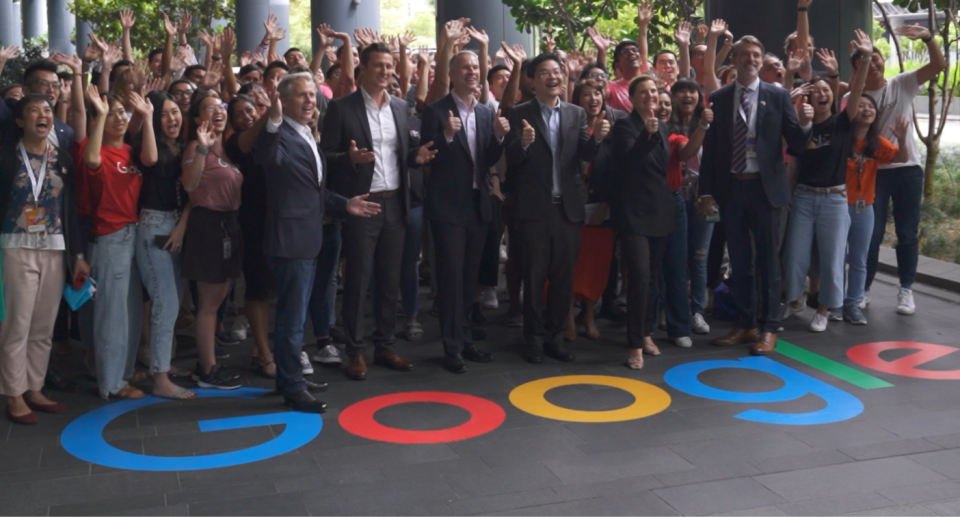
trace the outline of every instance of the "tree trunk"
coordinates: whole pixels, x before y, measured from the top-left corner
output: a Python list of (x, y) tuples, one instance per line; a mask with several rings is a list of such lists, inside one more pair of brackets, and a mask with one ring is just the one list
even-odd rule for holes
[(927, 153), (924, 168), (924, 198), (928, 199), (932, 199), (935, 194), (934, 185), (935, 172), (940, 152), (940, 134), (929, 136), (929, 142), (927, 145)]

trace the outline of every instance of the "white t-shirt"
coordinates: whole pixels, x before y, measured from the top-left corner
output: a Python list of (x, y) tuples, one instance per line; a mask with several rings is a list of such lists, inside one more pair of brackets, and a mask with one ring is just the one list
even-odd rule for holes
[(920, 90), (920, 85), (917, 80), (916, 71), (907, 71), (888, 80), (886, 86), (878, 90), (864, 91), (865, 94), (869, 95), (876, 101), (879, 110), (877, 123), (881, 125), (882, 129), (880, 135), (899, 146), (904, 144), (897, 141), (893, 131), (898, 117), (906, 117), (909, 121), (909, 126), (907, 142), (907, 162), (879, 165), (877, 169), (887, 169), (915, 165), (921, 165), (919, 152), (913, 120), (913, 102)]

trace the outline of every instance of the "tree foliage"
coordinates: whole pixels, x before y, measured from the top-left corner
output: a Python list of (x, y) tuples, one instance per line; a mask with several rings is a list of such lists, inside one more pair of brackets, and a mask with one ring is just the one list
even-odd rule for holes
[[(136, 16), (136, 24), (132, 30), (132, 44), (136, 53), (145, 54), (151, 50), (163, 46), (166, 36), (163, 24), (163, 15), (167, 14), (174, 22), (182, 13), (189, 13), (193, 16), (194, 28), (188, 36), (192, 39), (196, 36), (195, 31), (203, 27), (210, 27), (215, 19), (234, 20), (234, 0), (228, 0), (91, 0), (73, 0), (70, 5), (70, 10), (80, 18), (89, 21), (98, 35), (110, 41), (119, 40), (122, 33), (119, 17), (120, 9), (130, 8)], [(86, 35), (76, 35), (80, 38), (86, 38)]]
[(3, 69), (2, 76), (0, 79), (0, 88), (12, 84), (23, 84), (23, 73), (26, 67), (31, 62), (43, 58), (47, 51), (47, 40), (45, 35), (34, 39), (25, 39), (20, 53), (18, 57), (7, 62)]

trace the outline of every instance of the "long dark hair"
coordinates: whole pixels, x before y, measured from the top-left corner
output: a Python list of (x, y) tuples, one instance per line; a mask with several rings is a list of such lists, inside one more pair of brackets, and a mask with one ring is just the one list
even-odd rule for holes
[[(158, 160), (156, 170), (161, 176), (168, 172), (165, 164), (176, 161), (182, 151), (182, 146), (177, 140), (172, 147), (170, 146), (163, 129), (162, 114), (165, 102), (169, 101), (178, 106), (173, 96), (163, 91), (155, 90), (148, 93), (146, 98), (153, 106), (154, 110), (152, 118), (153, 128), (156, 143)], [(134, 147), (134, 158), (139, 168), (143, 171), (144, 167), (140, 162), (140, 154), (142, 149), (143, 141), (141, 134)], [(183, 124), (183, 115), (181, 115)]]
[(202, 104), (205, 99), (212, 96), (220, 100), (220, 96), (212, 90), (197, 90), (194, 95), (189, 108), (186, 124), (188, 128), (187, 137), (188, 142), (196, 140), (198, 125), (195, 120), (199, 118)]
[[(821, 81), (827, 84), (830, 88), (831, 93), (833, 97), (831, 104), (831, 115), (837, 114), (838, 104), (836, 96), (834, 91), (827, 78), (818, 75), (814, 75), (807, 83), (815, 87), (817, 83)], [(812, 105), (812, 100), (810, 99), (810, 95), (807, 95), (808, 100)]]
[(605, 91), (598, 80), (586, 78), (578, 81), (574, 88), (571, 98), (572, 103), (578, 106), (580, 105), (580, 96), (583, 88), (588, 87), (600, 92), (601, 94), (601, 113), (606, 110), (606, 106), (604, 98)]
[[(880, 136), (881, 128), (879, 122), (881, 118), (881, 114), (876, 101), (873, 97), (863, 92), (861, 98), (869, 101), (873, 106), (876, 113), (874, 121), (870, 126), (864, 139), (864, 146), (862, 156), (869, 158), (873, 158), (880, 146)], [(856, 153), (856, 132), (852, 130), (851, 135), (850, 158), (854, 157)], [(900, 145), (906, 145), (901, 142)]]
[[(704, 94), (702, 89), (694, 80), (685, 78), (679, 80), (671, 87), (670, 94), (674, 107), (668, 127), (671, 134), (680, 134), (686, 136), (690, 136), (695, 128), (699, 125), (701, 116), (705, 108), (704, 101)], [(675, 101), (676, 94), (681, 91), (695, 91), (698, 95), (698, 101), (689, 125), (684, 125), (682, 121), (682, 116), (677, 108), (679, 104)]]
[(238, 94), (232, 98), (228, 104), (227, 109), (228, 123), (235, 131), (240, 132), (237, 128), (233, 127), (233, 121), (234, 110), (239, 102), (245, 102), (256, 108), (256, 104), (254, 100), (249, 96), (245, 94)]

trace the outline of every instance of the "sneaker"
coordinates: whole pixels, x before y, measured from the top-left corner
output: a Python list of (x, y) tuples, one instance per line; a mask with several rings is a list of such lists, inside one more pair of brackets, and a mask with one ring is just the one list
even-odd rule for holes
[(523, 326), (523, 321), (522, 310), (509, 310), (503, 323), (506, 327), (519, 328)]
[(211, 370), (209, 374), (197, 376), (197, 383), (200, 388), (211, 388), (223, 390), (233, 390), (242, 386), (239, 380), (217, 364)]
[(319, 351), (312, 356), (312, 361), (323, 364), (341, 364), (342, 362), (339, 351), (334, 345), (327, 345), (317, 350)]
[(684, 348), (691, 348), (693, 343), (691, 337), (685, 336), (674, 339), (674, 343), (677, 347)]
[(826, 315), (822, 315), (818, 312), (814, 314), (814, 315), (809, 326), (809, 332), (823, 332), (826, 330), (828, 323), (828, 318)]
[(499, 263), (502, 264), (506, 264), (508, 261), (508, 251), (507, 246), (502, 244), (500, 247), (499, 252)]
[(912, 289), (900, 288), (898, 295), (897, 313), (903, 315), (910, 315), (914, 314), (916, 308), (915, 305)]
[(800, 298), (798, 306), (796, 308), (793, 304), (793, 302), (788, 302), (784, 303), (783, 311), (782, 315), (781, 320), (785, 320), (796, 314), (801, 313), (804, 309), (806, 294)]
[(309, 359), (307, 352), (301, 352), (300, 358), (300, 362), (302, 367), (302, 371), (303, 375), (313, 375), (314, 371), (312, 364)]
[(832, 322), (839, 322), (843, 321), (843, 308), (838, 308), (836, 309), (831, 309), (828, 315), (828, 320)]
[(848, 322), (855, 325), (866, 325), (868, 321), (857, 304), (849, 304), (844, 306), (843, 311), (843, 319)]
[(870, 302), (870, 293), (869, 291), (865, 291), (863, 299), (858, 305), (859, 309), (865, 309), (869, 306)]
[(222, 346), (226, 346), (230, 347), (239, 345), (240, 341), (234, 338), (231, 334), (231, 332), (219, 332), (215, 334), (215, 339), (216, 343)]
[(710, 331), (710, 327), (701, 314), (695, 313), (692, 317), (691, 322), (691, 326), (694, 333), (699, 334), (708, 334)]
[(492, 310), (498, 309), (499, 305), (497, 294), (495, 288), (491, 287), (486, 287), (483, 291), (481, 305), (483, 309)]
[(226, 359), (230, 357), (230, 354), (219, 344), (215, 342), (215, 355), (216, 359)]
[(230, 332), (230, 337), (239, 342), (246, 340), (250, 326), (246, 316), (240, 315), (235, 319)]
[[(239, 381), (241, 374), (228, 370), (226, 366), (217, 364), (216, 367), (220, 373), (221, 376), (228, 377), (235, 380)], [(190, 375), (191, 379), (195, 382), (199, 382), (199, 381), (202, 376), (202, 367), (198, 361)]]

